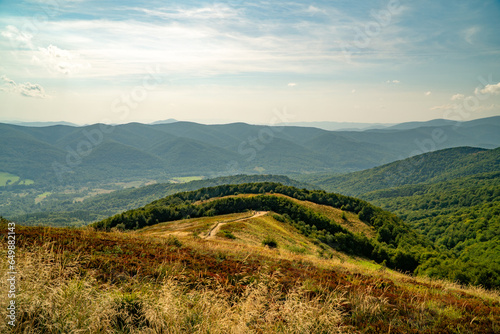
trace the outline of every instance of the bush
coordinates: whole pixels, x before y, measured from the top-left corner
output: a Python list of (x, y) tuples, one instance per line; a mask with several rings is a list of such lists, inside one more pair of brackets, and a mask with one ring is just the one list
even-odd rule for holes
[(166, 241), (166, 244), (170, 246), (174, 246), (178, 248), (182, 247), (182, 243), (177, 237), (173, 236), (169, 236)]
[(236, 237), (229, 231), (222, 230), (217, 234), (219, 234), (223, 237), (229, 239), (236, 239)]
[(263, 246), (268, 246), (270, 248), (277, 248), (278, 246), (278, 244), (275, 239), (269, 236), (267, 236), (262, 242)]
[(119, 224), (117, 224), (116, 227), (117, 230), (124, 231), (126, 228), (125, 224), (121, 223)]

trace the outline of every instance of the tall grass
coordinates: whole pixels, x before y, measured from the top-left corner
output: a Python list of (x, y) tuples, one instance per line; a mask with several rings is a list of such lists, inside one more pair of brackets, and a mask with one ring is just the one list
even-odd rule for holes
[[(411, 276), (362, 262), (327, 259), (288, 250), (284, 248), (272, 249), (258, 245), (241, 244), (227, 240), (206, 240), (191, 237), (179, 238), (173, 236), (161, 238), (118, 232), (104, 233), (86, 229), (19, 228), (19, 242), (17, 250), (17, 326), (10, 330), (7, 321), (0, 321), (0, 332), (25, 333), (341, 333), (357, 332), (366, 333), (500, 333), (500, 300), (498, 291), (463, 287), (449, 282)], [(7, 303), (7, 266), (4, 233), (0, 232), (0, 318), (5, 319)]]
[[(244, 293), (239, 296), (227, 293), (223, 287), (205, 287), (193, 288), (170, 277), (157, 281), (130, 278), (125, 283), (111, 285), (98, 283), (90, 272), (81, 273), (78, 263), (79, 258), (55, 250), (52, 245), (45, 245), (25, 251), (21, 249), (17, 255), (18, 276), (17, 325), (10, 330), (5, 321), (0, 322), (0, 332), (25, 333), (336, 333), (345, 332), (348, 328), (342, 325), (342, 314), (340, 306), (344, 299), (341, 293), (333, 292), (312, 298), (303, 286), (298, 286), (284, 293), (282, 287), (272, 276), (263, 275), (253, 282), (244, 282), (246, 286)], [(5, 311), (7, 301), (2, 299), (0, 306)], [(6, 289), (5, 276), (1, 283), (2, 292)], [(2, 273), (6, 272), (6, 265), (2, 262)]]

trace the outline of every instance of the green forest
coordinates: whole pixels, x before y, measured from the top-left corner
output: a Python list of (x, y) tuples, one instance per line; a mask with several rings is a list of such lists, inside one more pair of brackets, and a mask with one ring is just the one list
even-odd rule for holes
[(395, 214), (408, 224), (412, 229), (429, 239), (441, 254), (438, 258), (430, 258), (422, 262), (416, 272), (463, 283), (487, 286), (498, 286), (498, 279), (500, 271), (500, 170), (500, 149), (488, 150), (464, 147), (433, 152), (371, 169), (339, 176), (323, 176), (318, 179), (302, 178), (317, 185), (322, 184), (327, 189), (357, 196)]

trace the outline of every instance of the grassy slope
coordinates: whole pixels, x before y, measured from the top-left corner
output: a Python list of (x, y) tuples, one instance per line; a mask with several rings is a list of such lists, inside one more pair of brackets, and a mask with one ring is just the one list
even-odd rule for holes
[[(364, 201), (336, 194), (284, 186), (278, 183), (265, 182), (234, 185), (224, 185), (171, 195), (140, 208), (122, 213), (93, 224), (96, 228), (107, 230), (111, 228), (136, 229), (157, 224), (163, 221), (172, 221), (189, 218), (195, 218), (254, 210), (259, 211), (273, 211), (281, 215), (276, 220), (289, 223), (298, 229), (303, 234), (342, 251), (375, 260), (380, 263), (385, 263), (390, 267), (412, 272), (417, 268), (424, 255), (425, 259), (438, 255), (427, 240), (413, 231), (394, 215), (375, 207)], [(358, 233), (362, 225), (359, 220), (349, 222), (348, 212), (357, 216), (367, 225), (362, 228), (370, 233)], [(299, 200), (318, 204), (327, 215), (303, 205)], [(244, 194), (247, 196), (234, 196)]]
[[(27, 331), (48, 333), (71, 332), (79, 329), (84, 332), (217, 333), (386, 333), (492, 333), (500, 330), (500, 297), (498, 293), (477, 288), (464, 288), (445, 282), (407, 276), (373, 264), (335, 257), (328, 259), (311, 254), (288, 250), (286, 246), (270, 249), (254, 243), (268, 232), (279, 233), (278, 238), (291, 238), (306, 243), (293, 229), (281, 225), (269, 215), (245, 222), (242, 226), (231, 230), (242, 239), (217, 238), (208, 240), (190, 235), (164, 236), (153, 234), (152, 228), (130, 233), (114, 232), (96, 232), (89, 228), (79, 229), (28, 227), (17, 226), (17, 265), (19, 269), (17, 325), (12, 332), (19, 333)], [(6, 226), (0, 227), (1, 243), (5, 245)], [(194, 220), (169, 224), (182, 228)], [(3, 314), (8, 300), (2, 297), (0, 304)], [(6, 274), (6, 261), (1, 261), (1, 272)], [(1, 291), (6, 289), (6, 280), (1, 279)], [(0, 256), (6, 258), (6, 248), (2, 247)], [(0, 331), (5, 331), (7, 324), (2, 321)], [(239, 218), (232, 216), (212, 219)]]
[[(262, 242), (266, 237), (271, 236), (277, 243), (279, 248), (300, 253), (316, 254), (322, 250), (322, 248), (312, 243), (312, 241), (288, 224), (277, 221), (272, 217), (272, 213), (267, 213), (262, 216), (252, 218), (252, 213), (245, 212), (243, 213), (231, 214), (219, 216), (188, 219), (177, 221), (162, 223), (141, 229), (135, 232), (140, 235), (154, 237), (162, 237), (167, 238), (170, 236), (182, 237), (197, 236), (206, 240), (209, 232), (214, 227), (221, 223), (220, 231), (215, 235), (215, 239), (220, 243), (230, 244), (252, 248), (256, 252), (262, 248)], [(235, 237), (227, 237), (228, 232)]]

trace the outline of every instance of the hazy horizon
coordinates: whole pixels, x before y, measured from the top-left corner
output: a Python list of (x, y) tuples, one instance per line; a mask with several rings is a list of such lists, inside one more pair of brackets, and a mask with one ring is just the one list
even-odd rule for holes
[(417, 3), (401, 0), (370, 2), (328, 1), (262, 2), (228, 1), (164, 2), (28, 0), (24, 1), (3, 1), (0, 6), (0, 122), (13, 121), (29, 122), (64, 121), (76, 124), (150, 122), (171, 118), (202, 123), (229, 123), (274, 124), (277, 113), (286, 114), (285, 122), (315, 122), (396, 123), (445, 119), (463, 121), (500, 115), (500, 3), (496, 1), (473, 2), (421, 1)]
[(359, 125), (364, 127), (377, 126), (377, 125), (384, 126), (389, 126), (407, 123), (422, 123), (439, 120), (464, 122), (481, 119), (500, 116), (499, 114), (494, 116), (481, 117), (475, 118), (471, 118), (463, 121), (450, 119), (432, 119), (420, 121), (415, 120), (404, 122), (352, 122), (322, 121), (285, 122), (281, 123), (277, 122), (272, 124), (245, 122), (241, 121), (201, 119), (202, 120), (165, 119), (167, 120), (154, 120), (150, 122), (146, 122), (134, 121), (118, 123), (103, 122), (93, 123), (76, 123), (62, 120), (30, 121), (8, 120), (0, 120), (0, 123), (16, 125), (21, 125), (33, 123), (34, 124), (48, 124), (52, 123), (73, 125), (78, 127), (94, 125), (100, 123), (110, 125), (121, 125), (133, 123), (138, 123), (148, 125), (181, 122), (189, 122), (207, 125), (223, 125), (228, 124), (243, 123), (251, 125), (286, 126), (288, 125), (293, 126), (302, 126), (296, 124), (309, 124), (308, 127), (315, 127), (314, 124), (319, 124), (323, 123), (326, 124), (351, 125)]

